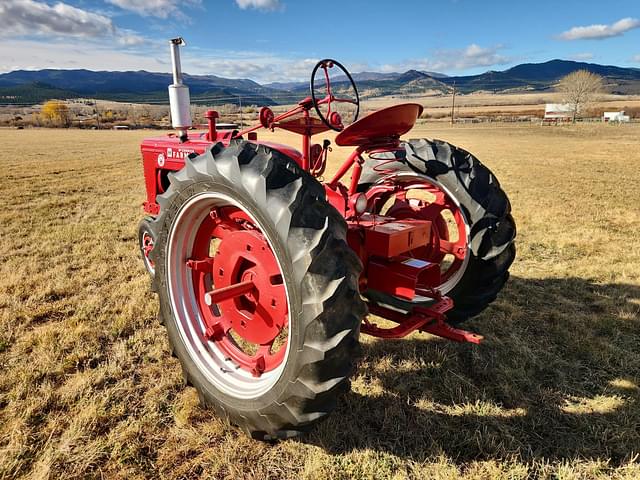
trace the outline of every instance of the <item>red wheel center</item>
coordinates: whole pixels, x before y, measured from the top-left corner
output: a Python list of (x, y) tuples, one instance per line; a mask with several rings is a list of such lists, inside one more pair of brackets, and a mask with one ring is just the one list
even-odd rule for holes
[(252, 282), (256, 287), (244, 294), (218, 303), (221, 314), (221, 323), (226, 327), (231, 328), (246, 341), (257, 344), (264, 344), (275, 339), (287, 323), (287, 309), (286, 294), (277, 262), (268, 244), (260, 232), (249, 230), (241, 230), (227, 234), (220, 244), (213, 263), (213, 282), (216, 289), (244, 282)]
[(187, 267), (192, 269), (194, 294), (205, 323), (204, 339), (215, 343), (228, 357), (257, 376), (282, 364), (286, 350), (286, 339), (277, 346), (277, 341), (288, 328), (288, 308), (286, 291), (283, 278), (275, 256), (266, 238), (243, 212), (234, 207), (223, 207), (212, 211), (198, 228), (194, 244), (192, 258), (187, 261)]
[[(246, 270), (242, 275), (241, 282), (251, 282), (255, 284), (256, 274), (251, 270)], [(255, 294), (253, 289), (247, 293), (243, 297), (252, 302), (257, 304), (258, 299), (257, 291)]]

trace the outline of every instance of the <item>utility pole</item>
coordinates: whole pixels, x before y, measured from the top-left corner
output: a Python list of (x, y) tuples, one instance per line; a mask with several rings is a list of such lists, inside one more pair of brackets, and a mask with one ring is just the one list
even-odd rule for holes
[(452, 101), (451, 114), (451, 125), (455, 125), (455, 105), (456, 87), (455, 82), (454, 80), (453, 87)]
[(94, 105), (96, 116), (97, 128), (99, 131), (100, 127), (100, 115), (98, 109), (97, 99), (94, 98)]
[(240, 127), (242, 130), (243, 126), (243, 114), (242, 103), (242, 99), (241, 95), (238, 95), (240, 112)]
[[(127, 119), (129, 119), (129, 115), (131, 118), (132, 119), (134, 128), (138, 127), (137, 126), (136, 117), (135, 107), (133, 103), (130, 103), (129, 105), (130, 109), (131, 110), (127, 109)], [(130, 111), (130, 115), (129, 114)]]

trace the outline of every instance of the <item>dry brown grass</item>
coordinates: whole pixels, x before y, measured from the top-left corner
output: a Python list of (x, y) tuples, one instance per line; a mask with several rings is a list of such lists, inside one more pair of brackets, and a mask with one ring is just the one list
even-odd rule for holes
[(468, 326), (485, 334), (488, 340), (478, 349), (416, 334), (402, 341), (380, 341), (364, 338), (359, 371), (338, 410), (305, 440), (269, 445), (252, 441), (198, 407), (195, 390), (183, 387), (179, 365), (170, 355), (164, 332), (155, 320), (157, 307), (137, 252), (136, 231), (144, 188), (137, 144), (148, 132), (0, 130), (4, 179), (1, 186), (0, 231), (0, 478), (69, 478), (459, 478), (640, 478), (640, 179), (640, 126), (579, 125), (570, 127), (421, 125), (411, 135), (444, 138), (475, 152), (498, 175), (511, 198), (519, 228), (518, 255), (509, 284), (497, 302)]

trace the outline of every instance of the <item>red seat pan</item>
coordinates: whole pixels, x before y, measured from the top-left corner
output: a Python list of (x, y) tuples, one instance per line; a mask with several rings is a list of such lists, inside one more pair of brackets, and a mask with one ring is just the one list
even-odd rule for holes
[(364, 146), (374, 144), (381, 143), (388, 139), (390, 140), (398, 138), (412, 129), (417, 119), (423, 111), (422, 105), (415, 103), (407, 103), (385, 108), (370, 114), (358, 120), (346, 128), (336, 136), (335, 143), (340, 146)]

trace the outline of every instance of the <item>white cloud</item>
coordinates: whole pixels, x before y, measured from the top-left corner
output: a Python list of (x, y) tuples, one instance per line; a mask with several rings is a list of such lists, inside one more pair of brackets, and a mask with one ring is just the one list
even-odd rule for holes
[(203, 52), (189, 52), (185, 49), (183, 57), (184, 68), (190, 72), (200, 73), (232, 78), (249, 78), (264, 83), (282, 81), (308, 80), (312, 70), (319, 59), (297, 59), (287, 58), (274, 54), (263, 52), (239, 52), (231, 51), (207, 53)]
[(109, 35), (116, 33), (116, 28), (108, 17), (102, 15), (77, 8), (61, 2), (51, 6), (43, 2), (32, 0), (3, 0), (0, 4), (0, 15), (3, 25), (1, 34), (32, 35), (36, 34), (45, 35), (58, 35), (88, 37), (97, 37)]
[(499, 45), (491, 47), (481, 47), (476, 44), (472, 44), (463, 49), (453, 49), (441, 50), (434, 52), (433, 58), (415, 59), (409, 60), (399, 63), (383, 65), (380, 69), (384, 72), (390, 72), (405, 71), (409, 69), (413, 69), (427, 71), (445, 72), (453, 70), (467, 70), (480, 67), (488, 67), (496, 65), (503, 65), (509, 63), (511, 59), (499, 53), (503, 47)]
[(640, 54), (636, 55), (631, 59), (634, 61), (640, 63)]
[[(412, 59), (392, 64), (374, 65), (364, 62), (344, 62), (350, 72), (374, 71), (387, 72), (402, 72), (412, 69), (424, 71), (441, 72), (447, 73), (452, 70), (467, 70), (480, 67), (488, 67), (510, 63), (512, 59), (500, 53), (504, 46), (481, 47), (475, 44), (471, 44), (465, 48), (461, 49), (440, 50), (433, 53), (432, 58)], [(307, 80), (317, 60), (313, 59), (297, 60), (286, 60), (275, 58), (272, 60), (268, 58), (265, 66), (272, 77), (283, 77), (287, 80), (291, 78)], [(274, 61), (274, 67), (269, 66), (270, 61)], [(258, 56), (259, 64), (264, 64)]]
[[(202, 5), (202, 0), (105, 0), (105, 1), (122, 9), (136, 13), (143, 16), (150, 16), (165, 19), (170, 17), (174, 17), (183, 20), (187, 18), (185, 14), (185, 9), (193, 7), (198, 7)], [(281, 0), (235, 0), (236, 4), (242, 9), (276, 10), (282, 8)]]
[(151, 16), (165, 19), (170, 17), (178, 18), (182, 20), (187, 18), (183, 9), (201, 5), (201, 0), (106, 0), (107, 2), (127, 11), (131, 11), (144, 16)]
[(496, 65), (502, 65), (507, 63), (511, 60), (497, 52), (502, 49), (501, 45), (485, 48), (472, 44), (463, 50), (450, 50), (437, 53), (437, 59), (435, 65), (435, 69), (451, 69), (462, 70), (479, 67), (486, 67)]
[[(260, 52), (198, 52), (185, 50), (183, 63), (191, 67), (190, 71), (212, 74), (227, 77), (246, 77), (262, 82), (308, 80), (312, 70), (319, 59), (311, 58), (288, 58), (275, 54)], [(484, 48), (474, 44), (459, 50), (443, 50), (435, 52), (433, 58), (413, 59), (393, 64), (375, 65), (365, 62), (345, 61), (345, 66), (352, 72), (374, 71), (389, 72), (403, 72), (410, 69), (433, 71), (461, 70), (509, 63), (511, 59), (499, 53), (501, 46)]]
[(590, 52), (582, 52), (584, 53), (579, 53), (575, 54), (570, 57), (573, 60), (580, 61), (591, 60), (594, 58), (594, 54)]
[(149, 43), (149, 40), (139, 35), (134, 32), (127, 30), (121, 30), (118, 34), (117, 39), (118, 43), (123, 46), (128, 47), (136, 46)]
[(235, 0), (238, 6), (242, 9), (248, 9), (250, 8), (264, 10), (274, 10), (282, 8), (282, 5), (279, 0)]
[[(126, 47), (130, 47), (148, 43), (147, 39), (133, 31), (117, 28), (108, 16), (85, 10), (60, 2), (51, 6), (43, 1), (29, 0), (4, 0), (0, 5), (0, 17), (3, 21), (3, 27), (0, 31), (0, 36), (17, 36), (30, 37), (39, 36), (55, 40), (63, 37), (91, 39), (113, 39), (113, 42)], [(43, 49), (48, 45), (43, 43)]]
[[(23, 39), (10, 42), (0, 42), (0, 72), (22, 69), (32, 70), (50, 68), (69, 69), (110, 70), (118, 71), (133, 70), (142, 70), (171, 73), (169, 50), (166, 44), (162, 42), (145, 45), (144, 51), (117, 48), (114, 44), (91, 40), (87, 40), (80, 45), (76, 42), (67, 40), (41, 41)], [(231, 78), (250, 78), (263, 83), (278, 81), (308, 80), (317, 59), (294, 59), (267, 52), (231, 51), (223, 50), (214, 51), (187, 46), (182, 52), (182, 65), (184, 72), (192, 74), (209, 74)]]
[(61, 40), (55, 41), (15, 40), (11, 42), (0, 42), (0, 72), (5, 72), (21, 69), (32, 70), (49, 68), (60, 69), (118, 70), (122, 71), (129, 70), (170, 71), (168, 60), (158, 53), (153, 55), (143, 55), (119, 49), (112, 45), (90, 41), (79, 44), (78, 42)]
[(623, 35), (627, 31), (640, 27), (640, 20), (628, 17), (609, 25), (603, 24), (596, 24), (588, 26), (578, 26), (571, 29), (560, 34), (558, 38), (565, 40), (579, 40), (586, 39), (599, 40)]

